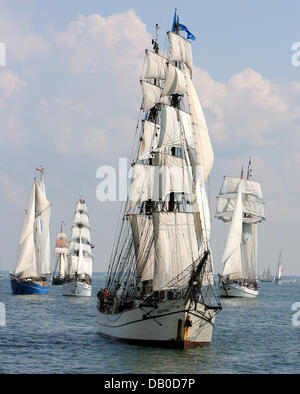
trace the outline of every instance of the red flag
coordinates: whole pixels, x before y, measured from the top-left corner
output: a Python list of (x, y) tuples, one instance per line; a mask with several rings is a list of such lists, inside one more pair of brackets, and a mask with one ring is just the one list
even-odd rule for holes
[(39, 172), (44, 173), (43, 170), (36, 168), (36, 171), (41, 171)]

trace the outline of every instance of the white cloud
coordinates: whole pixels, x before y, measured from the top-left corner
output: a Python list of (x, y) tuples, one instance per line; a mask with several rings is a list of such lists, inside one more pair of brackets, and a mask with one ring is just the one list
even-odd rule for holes
[[(54, 33), (54, 40), (57, 46), (61, 51), (61, 61), (67, 63), (70, 70), (77, 74), (83, 73), (118, 72), (123, 76), (136, 69), (140, 64), (140, 57), (151, 38), (144, 23), (138, 18), (133, 10), (120, 14), (114, 14), (106, 18), (98, 14), (94, 14), (87, 16), (79, 15), (76, 21), (71, 21), (65, 31)], [(99, 85), (101, 88), (101, 80), (99, 80)]]
[(210, 126), (210, 130), (214, 138), (219, 141), (228, 141), (238, 143), (247, 143), (251, 146), (257, 147), (274, 144), (278, 139), (278, 135), (283, 133), (287, 127), (292, 127), (295, 120), (299, 117), (300, 105), (296, 102), (289, 102), (288, 98), (286, 97), (280, 84), (272, 82), (258, 73), (251, 69), (244, 70), (239, 73), (232, 76), (226, 83), (214, 81), (206, 71), (196, 68), (194, 72), (194, 80), (198, 89), (202, 102), (204, 108), (207, 112), (207, 119)]
[(2, 10), (0, 17), (0, 33), (1, 41), (6, 45), (7, 55), (7, 63), (8, 65), (12, 64), (14, 60), (24, 62), (30, 60), (34, 57), (47, 55), (49, 48), (49, 44), (45, 38), (39, 34), (31, 32), (29, 27), (25, 25), (22, 21), (14, 19), (14, 16)]
[(0, 70), (0, 99), (2, 95), (3, 96), (6, 97), (14, 95), (27, 85), (27, 84), (14, 73), (7, 68), (6, 67), (1, 69)]

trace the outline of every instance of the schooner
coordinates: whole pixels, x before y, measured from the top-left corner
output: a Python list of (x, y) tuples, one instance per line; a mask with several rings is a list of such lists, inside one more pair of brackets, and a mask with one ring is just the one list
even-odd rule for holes
[(13, 294), (47, 294), (50, 287), (50, 283), (49, 276), (51, 272), (50, 267), (50, 248), (49, 225), (51, 210), (51, 206), (46, 196), (44, 168), (35, 170), (40, 172), (41, 176), (39, 182), (35, 176), (26, 213), (23, 227), (19, 243), (20, 247), (20, 253), (16, 269), (14, 274), (10, 273), (11, 282), (11, 286)]
[[(105, 287), (98, 292), (97, 319), (100, 333), (131, 342), (176, 347), (207, 345), (211, 342), (215, 318), (221, 307), (214, 280), (212, 254), (210, 246), (210, 213), (205, 184), (213, 165), (214, 156), (205, 119), (192, 79), (192, 61), (191, 40), (196, 39), (184, 25), (180, 24), (176, 10), (172, 30), (167, 33), (169, 48), (165, 56), (160, 50), (158, 42), (158, 24), (156, 38), (152, 41), (153, 50), (146, 49), (147, 68), (140, 81), (143, 94), (142, 109), (142, 120), (138, 125), (139, 132), (134, 145), (135, 151), (131, 159), (133, 178), (128, 198), (121, 211), (121, 217), (111, 257), (108, 276)], [(179, 34), (183, 31), (187, 33), (187, 39)]]
[(63, 286), (63, 295), (68, 296), (91, 296), (92, 282), (92, 268), (93, 264), (92, 249), (88, 211), (87, 204), (85, 200), (81, 198), (78, 202), (75, 213), (73, 227), (72, 225), (71, 239), (68, 248), (68, 265), (66, 268), (65, 282)]
[(264, 203), (260, 183), (251, 179), (251, 159), (248, 168), (247, 179), (243, 179), (243, 169), (240, 178), (225, 176), (220, 192), (217, 198), (217, 206), (216, 217), (226, 223), (231, 222), (226, 244), (222, 259), (224, 266), (222, 275), (219, 275), (219, 294), (224, 297), (241, 297), (254, 298), (258, 295), (259, 289), (257, 283), (258, 276), (257, 237), (258, 224), (264, 220)]

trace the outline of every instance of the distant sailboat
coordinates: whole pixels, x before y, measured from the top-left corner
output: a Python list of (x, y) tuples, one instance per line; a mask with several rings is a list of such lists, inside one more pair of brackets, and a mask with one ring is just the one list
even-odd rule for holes
[[(61, 226), (61, 231), (57, 234), (56, 241), (55, 253), (56, 259), (56, 263), (53, 276), (52, 283), (54, 285), (63, 285), (65, 282), (65, 271), (67, 267), (67, 260), (68, 252), (67, 237), (66, 233), (62, 231), (63, 229), (62, 230), (63, 222)], [(58, 274), (55, 276), (56, 271), (58, 268)]]
[(277, 285), (281, 285), (282, 281), (281, 278), (283, 270), (282, 267), (282, 251), (280, 251), (279, 256), (278, 268), (278, 272), (276, 278), (275, 277), (275, 282)]
[(88, 211), (86, 201), (80, 198), (76, 208), (74, 222), (72, 229), (71, 240), (69, 243), (69, 257), (68, 266), (66, 274), (66, 282), (63, 286), (63, 295), (68, 296), (91, 296), (92, 270), (93, 261), (91, 249), (92, 249)]
[(269, 265), (267, 269), (265, 268), (263, 273), (260, 278), (260, 281), (263, 282), (272, 282), (273, 280), (270, 270), (270, 266)]
[[(0, 274), (0, 280), (4, 279), (3, 275)], [(2, 262), (0, 259), (0, 270), (2, 267)]]
[(15, 294), (47, 294), (50, 287), (50, 281), (48, 277), (50, 274), (50, 249), (49, 226), (51, 207), (46, 195), (44, 173), (43, 169), (35, 169), (41, 172), (41, 177), (40, 181), (34, 178), (31, 194), (19, 243), (21, 247), (18, 263), (14, 274), (10, 273), (12, 292)]
[[(250, 180), (251, 176), (251, 159), (249, 162), (247, 179), (243, 179), (243, 170), (240, 178), (230, 177), (224, 177), (224, 181), (218, 197), (216, 217), (226, 222), (232, 221), (222, 259), (224, 266), (222, 275), (219, 275), (219, 294), (223, 297), (241, 297), (254, 298), (258, 295), (257, 274), (257, 227), (258, 223), (264, 220), (264, 203), (260, 185), (257, 181)], [(224, 197), (224, 195), (234, 195), (237, 197)]]

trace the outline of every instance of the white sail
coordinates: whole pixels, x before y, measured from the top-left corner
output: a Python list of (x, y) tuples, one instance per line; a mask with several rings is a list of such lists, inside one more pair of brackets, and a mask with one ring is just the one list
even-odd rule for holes
[(153, 232), (153, 226), (152, 217), (149, 215), (136, 214), (138, 215), (129, 215), (130, 220), (132, 229), (135, 249), (136, 262), (137, 278), (140, 280), (145, 281), (153, 279), (154, 261), (154, 255)]
[(171, 48), (171, 52), (169, 58), (170, 61), (178, 62), (178, 61), (186, 64), (189, 68), (191, 71), (193, 66), (192, 53), (191, 46), (190, 42), (186, 39), (172, 32), (168, 32), (168, 36), (170, 41)]
[(27, 210), (22, 231), (19, 243), (21, 247), (21, 250), (17, 266), (15, 272), (16, 275), (21, 274), (25, 277), (33, 277), (37, 276), (36, 262), (35, 247), (33, 231), (35, 220), (35, 182), (33, 185)]
[(68, 267), (67, 274), (72, 276), (76, 273), (81, 276), (87, 276), (92, 277), (92, 269), (93, 261), (91, 249), (90, 222), (89, 224), (88, 210), (86, 203), (82, 200), (80, 200), (77, 205), (74, 217), (74, 223), (72, 227), (71, 237), (71, 241), (69, 243), (69, 262)]
[(236, 203), (228, 236), (224, 252), (221, 260), (224, 265), (222, 275), (224, 276), (229, 275), (230, 279), (239, 279), (243, 277), (241, 257), (241, 243), (243, 226), (242, 217), (242, 198), (241, 187), (238, 187), (238, 193)]
[(157, 150), (159, 137), (160, 135), (160, 125), (154, 123), (146, 120), (144, 120), (143, 134), (139, 152), (138, 156), (138, 160), (143, 160), (152, 157), (153, 152)]
[(154, 242), (155, 256), (153, 283), (153, 290), (160, 290), (192, 264), (198, 257), (198, 250), (195, 232), (194, 218), (192, 213), (164, 212), (153, 213)]
[(36, 253), (37, 263), (38, 276), (50, 274), (51, 271), (50, 264), (49, 225), (51, 210), (50, 204), (45, 195), (43, 191), (40, 187), (36, 181), (36, 209), (35, 232)]
[[(243, 201), (243, 213), (249, 215), (253, 215), (256, 217), (252, 217), (252, 223), (261, 222), (259, 221), (265, 220), (264, 211), (264, 205), (263, 201), (253, 200), (249, 199)], [(230, 216), (226, 215), (227, 213), (231, 213), (235, 210), (236, 198), (231, 198), (218, 196), (217, 203), (216, 215), (220, 218), (224, 220), (225, 222), (231, 220)]]
[(156, 165), (153, 166), (135, 163), (133, 182), (131, 188), (131, 207), (134, 207), (137, 203), (149, 200), (155, 201), (164, 200), (171, 192), (191, 194), (192, 190), (191, 180), (189, 176), (185, 161), (184, 159), (166, 154), (157, 153)]
[(182, 147), (184, 144), (183, 137), (187, 144), (192, 148), (194, 148), (194, 141), (192, 123), (191, 117), (189, 113), (177, 109), (168, 105), (161, 104), (161, 128), (159, 142), (158, 144), (159, 150), (165, 151), (169, 154), (171, 152), (167, 150), (173, 147)]
[(165, 84), (162, 90), (161, 97), (168, 96), (175, 94), (179, 94), (184, 95), (187, 91), (187, 87), (184, 74), (178, 67), (176, 67), (170, 63), (169, 62), (166, 72), (166, 77)]
[(236, 193), (240, 183), (241, 183), (242, 193), (244, 194), (251, 195), (256, 198), (260, 200), (264, 200), (263, 199), (260, 183), (256, 181), (251, 180), (225, 176), (224, 179), (222, 187), (220, 191), (219, 195)]
[(214, 159), (214, 155), (209, 136), (207, 126), (200, 102), (196, 91), (188, 72), (187, 68), (185, 66), (184, 70), (187, 87), (187, 93), (189, 104), (193, 128), (194, 134), (194, 139), (196, 155), (196, 164), (198, 168), (198, 175), (200, 179), (201, 184), (205, 184), (206, 181), (211, 171), (213, 165)]
[(147, 70), (144, 76), (145, 79), (165, 79), (165, 76), (167, 59), (149, 50), (146, 50), (146, 54), (148, 62), (148, 65)]
[(162, 102), (164, 103), (168, 103), (168, 97), (162, 97), (161, 94), (162, 92), (162, 88), (146, 81), (142, 80), (141, 79), (141, 83), (143, 94), (143, 102), (142, 107), (144, 111), (146, 111), (152, 108), (157, 104)]
[(245, 279), (254, 280), (258, 279), (257, 270), (257, 224), (243, 223), (243, 233), (241, 247), (241, 252), (243, 272), (243, 278)]

